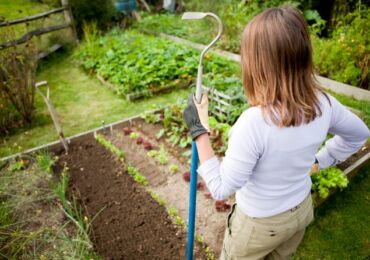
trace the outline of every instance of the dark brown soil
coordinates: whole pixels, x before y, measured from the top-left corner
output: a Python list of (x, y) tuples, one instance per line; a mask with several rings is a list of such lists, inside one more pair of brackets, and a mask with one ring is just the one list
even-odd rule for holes
[[(176, 208), (180, 217), (187, 223), (188, 218), (189, 198), (189, 183), (183, 179), (183, 173), (188, 172), (190, 167), (187, 156), (181, 156), (181, 150), (171, 146), (164, 138), (157, 140), (155, 136), (162, 128), (160, 124), (148, 124), (140, 120), (135, 120), (132, 125), (131, 130), (138, 134), (144, 139), (144, 144), (138, 144), (124, 133), (123, 129), (114, 130), (112, 134), (105, 136), (117, 147), (125, 151), (127, 160), (133, 165), (140, 170), (141, 174), (145, 176), (149, 182), (150, 188), (166, 200), (167, 204)], [(196, 223), (196, 234), (200, 235), (204, 238), (204, 242), (210, 247), (215, 254), (216, 258), (219, 256), (222, 246), (227, 215), (227, 206), (223, 202), (224, 207), (220, 207), (216, 205), (214, 200), (208, 196), (207, 190), (201, 178), (199, 176), (198, 181), (204, 189), (198, 189), (197, 196)], [(168, 164), (164, 165), (160, 164), (156, 159), (147, 155), (147, 150), (143, 147), (145, 142), (149, 142), (154, 149), (158, 150), (161, 145), (164, 145), (167, 153)], [(179, 170), (177, 173), (172, 173), (168, 170), (171, 164), (177, 165)], [(230, 198), (228, 205), (232, 204), (234, 199)]]
[[(132, 126), (135, 128), (139, 129), (143, 134), (153, 139), (156, 139), (156, 134), (163, 128), (161, 124), (149, 124), (145, 123), (145, 121), (141, 119), (139, 119), (134, 121)], [(176, 147), (172, 146), (173, 145), (169, 143), (163, 135), (158, 141), (164, 145), (167, 151), (171, 153), (178, 161), (184, 164), (186, 164), (189, 158), (183, 156), (183, 153), (189, 151), (189, 148), (181, 148), (177, 146)]]
[(126, 173), (122, 163), (115, 159), (115, 157), (92, 138), (71, 144), (69, 155), (60, 155), (59, 165), (68, 164), (70, 176), (69, 191), (77, 194), (79, 203), (85, 207), (85, 213), (89, 216), (89, 220), (94, 219), (92, 223), (92, 233), (91, 238), (94, 243), (97, 253), (105, 259), (184, 259), (186, 248), (186, 236), (183, 231), (178, 230), (172, 223), (167, 214), (164, 207), (159, 206), (144, 189), (132, 180)]

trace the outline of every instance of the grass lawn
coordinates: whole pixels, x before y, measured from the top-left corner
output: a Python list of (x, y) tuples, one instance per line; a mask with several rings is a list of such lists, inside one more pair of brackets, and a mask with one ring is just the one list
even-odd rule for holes
[(369, 259), (370, 253), (370, 192), (370, 167), (359, 173), (350, 183), (349, 187), (342, 192), (336, 194), (331, 198), (315, 212), (315, 221), (306, 231), (305, 237), (296, 254), (294, 259)]
[[(149, 100), (143, 100), (135, 102), (128, 102), (123, 98), (116, 95), (94, 78), (88, 76), (74, 64), (72, 54), (60, 54), (41, 65), (37, 78), (39, 81), (48, 80), (51, 90), (51, 99), (55, 108), (56, 112), (60, 119), (65, 136), (70, 136), (102, 125), (102, 120), (106, 124), (138, 114), (150, 109), (157, 105), (161, 106), (175, 102), (178, 98), (185, 97), (188, 91), (186, 90), (178, 91), (154, 97)], [(37, 93), (36, 106), (36, 115), (33, 124), (26, 128), (20, 129), (14, 134), (0, 141), (0, 157), (2, 157), (53, 141), (58, 139), (55, 129), (45, 104), (41, 98)]]

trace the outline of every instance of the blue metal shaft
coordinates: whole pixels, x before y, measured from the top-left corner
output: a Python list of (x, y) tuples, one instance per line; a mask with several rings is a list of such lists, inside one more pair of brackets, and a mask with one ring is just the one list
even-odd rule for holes
[(189, 212), (188, 235), (187, 251), (187, 255), (186, 259), (188, 260), (192, 260), (193, 258), (194, 239), (195, 227), (195, 223), (196, 203), (197, 181), (197, 174), (198, 162), (199, 158), (198, 157), (198, 153), (195, 141), (193, 141), (192, 144), (192, 156), (191, 160), (190, 181)]

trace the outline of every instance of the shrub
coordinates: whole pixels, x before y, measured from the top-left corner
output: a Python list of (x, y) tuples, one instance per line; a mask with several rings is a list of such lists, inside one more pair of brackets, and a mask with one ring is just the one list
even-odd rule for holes
[(115, 10), (113, 5), (113, 1), (101, 0), (70, 0), (71, 9), (75, 20), (76, 28), (78, 35), (81, 36), (83, 32), (82, 27), (83, 24), (86, 23), (96, 22), (100, 29), (106, 29), (109, 25), (112, 19), (115, 14)]
[(321, 39), (316, 36), (313, 37), (314, 55), (314, 62), (320, 74), (345, 83), (359, 86), (366, 89), (369, 89), (369, 71), (370, 49), (370, 33), (368, 29), (368, 22), (370, 19), (370, 8), (360, 7), (360, 8), (346, 16), (346, 22), (338, 22), (337, 26), (334, 30), (330, 39)]
[(31, 122), (34, 109), (35, 83), (36, 79), (37, 57), (37, 50), (35, 46), (31, 41), (23, 45), (5, 49), (0, 52), (0, 105), (5, 107), (5, 110), (0, 113), (2, 117), (0, 121), (4, 122), (13, 118), (12, 113), (14, 112), (13, 108), (21, 115), (22, 119), (26, 124)]

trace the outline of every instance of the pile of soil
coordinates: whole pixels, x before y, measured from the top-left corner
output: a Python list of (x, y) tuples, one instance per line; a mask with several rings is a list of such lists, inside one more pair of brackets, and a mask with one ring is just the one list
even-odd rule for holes
[(186, 235), (175, 227), (169, 218), (164, 207), (158, 205), (144, 189), (136, 183), (128, 176), (122, 163), (92, 138), (88, 138), (82, 141), (77, 141), (72, 144), (68, 155), (61, 154), (58, 162), (60, 169), (65, 163), (69, 168), (70, 179), (69, 186), (69, 193), (73, 192), (77, 197), (80, 205), (82, 205), (91, 222), (93, 218), (91, 238), (98, 254), (105, 259), (184, 259), (186, 254)]

